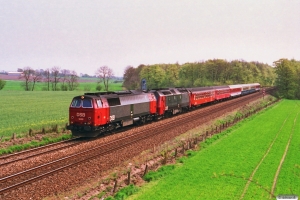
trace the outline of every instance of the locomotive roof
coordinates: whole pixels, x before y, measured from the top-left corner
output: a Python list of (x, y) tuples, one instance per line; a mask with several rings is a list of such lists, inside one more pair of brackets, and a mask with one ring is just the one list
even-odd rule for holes
[(209, 86), (207, 87), (202, 87), (190, 88), (186, 88), (190, 91), (199, 91), (212, 90), (215, 88)]
[(178, 95), (182, 93), (186, 92), (188, 91), (184, 88), (178, 89), (180, 88), (161, 88), (157, 89), (153, 89), (148, 92), (156, 92), (160, 94), (167, 95), (172, 95), (176, 94)]
[[(84, 96), (87, 96), (91, 98), (99, 97), (112, 98), (117, 98), (123, 96), (128, 96), (141, 94), (145, 94), (146, 93), (141, 90), (128, 90), (124, 91), (116, 91), (100, 92), (88, 93), (84, 93)], [(77, 96), (80, 97), (82, 96)]]

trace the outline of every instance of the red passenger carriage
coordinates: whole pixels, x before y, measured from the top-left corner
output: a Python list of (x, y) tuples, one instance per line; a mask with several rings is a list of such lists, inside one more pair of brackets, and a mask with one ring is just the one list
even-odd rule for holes
[(195, 107), (206, 103), (215, 101), (215, 91), (213, 87), (198, 87), (196, 88), (188, 88), (186, 89), (190, 91), (190, 103), (192, 107)]
[(230, 97), (230, 90), (229, 86), (215, 86), (213, 87), (215, 91), (215, 99), (218, 100), (226, 99)]

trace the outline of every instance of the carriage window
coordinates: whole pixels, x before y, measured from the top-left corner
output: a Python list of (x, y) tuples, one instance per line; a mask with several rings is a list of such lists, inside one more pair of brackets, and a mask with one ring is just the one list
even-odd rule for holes
[(83, 99), (82, 102), (82, 107), (85, 108), (92, 108), (93, 107), (92, 104), (92, 100), (88, 99)]
[(79, 99), (74, 99), (72, 102), (71, 107), (74, 107), (79, 108), (81, 105), (81, 100)]

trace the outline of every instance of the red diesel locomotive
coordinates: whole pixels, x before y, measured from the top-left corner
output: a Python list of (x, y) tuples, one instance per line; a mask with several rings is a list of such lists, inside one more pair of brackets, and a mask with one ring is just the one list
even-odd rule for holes
[(251, 84), (247, 84), (220, 86), (188, 88), (173, 88), (155, 89), (148, 91), (142, 91), (136, 90), (113, 92), (105, 92), (85, 93), (84, 95), (74, 97), (69, 108), (69, 123), (67, 129), (72, 131), (72, 136), (89, 137), (95, 137), (102, 133), (126, 126), (136, 123), (142, 124), (151, 121), (164, 117), (166, 115), (172, 115), (190, 110), (193, 107), (197, 107), (203, 104), (239, 96), (255, 92), (260, 90), (260, 83), (253, 83)]

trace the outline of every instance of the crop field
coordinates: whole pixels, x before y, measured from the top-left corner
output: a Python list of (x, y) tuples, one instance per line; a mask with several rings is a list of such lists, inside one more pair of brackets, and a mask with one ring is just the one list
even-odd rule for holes
[[(214, 136), (201, 144), (203, 148), (193, 156), (185, 160), (182, 166), (177, 165), (171, 174), (140, 189), (140, 192), (130, 197), (130, 199), (275, 199), (278, 194), (293, 194), (300, 195), (300, 120), (299, 116), (300, 108), (300, 101), (283, 100), (278, 104), (237, 124), (233, 127), (219, 134)], [(209, 145), (208, 140), (217, 140)]]
[(66, 92), (58, 91), (60, 92), (39, 91), (35, 92), (15, 91), (0, 91), (0, 103), (1, 107), (0, 124), (0, 136), (11, 136), (13, 132), (18, 134), (24, 132), (28, 132), (29, 129), (37, 130), (41, 130), (43, 127), (46, 128), (53, 125), (65, 125), (68, 121), (68, 108), (73, 97), (82, 93), (76, 92)]

